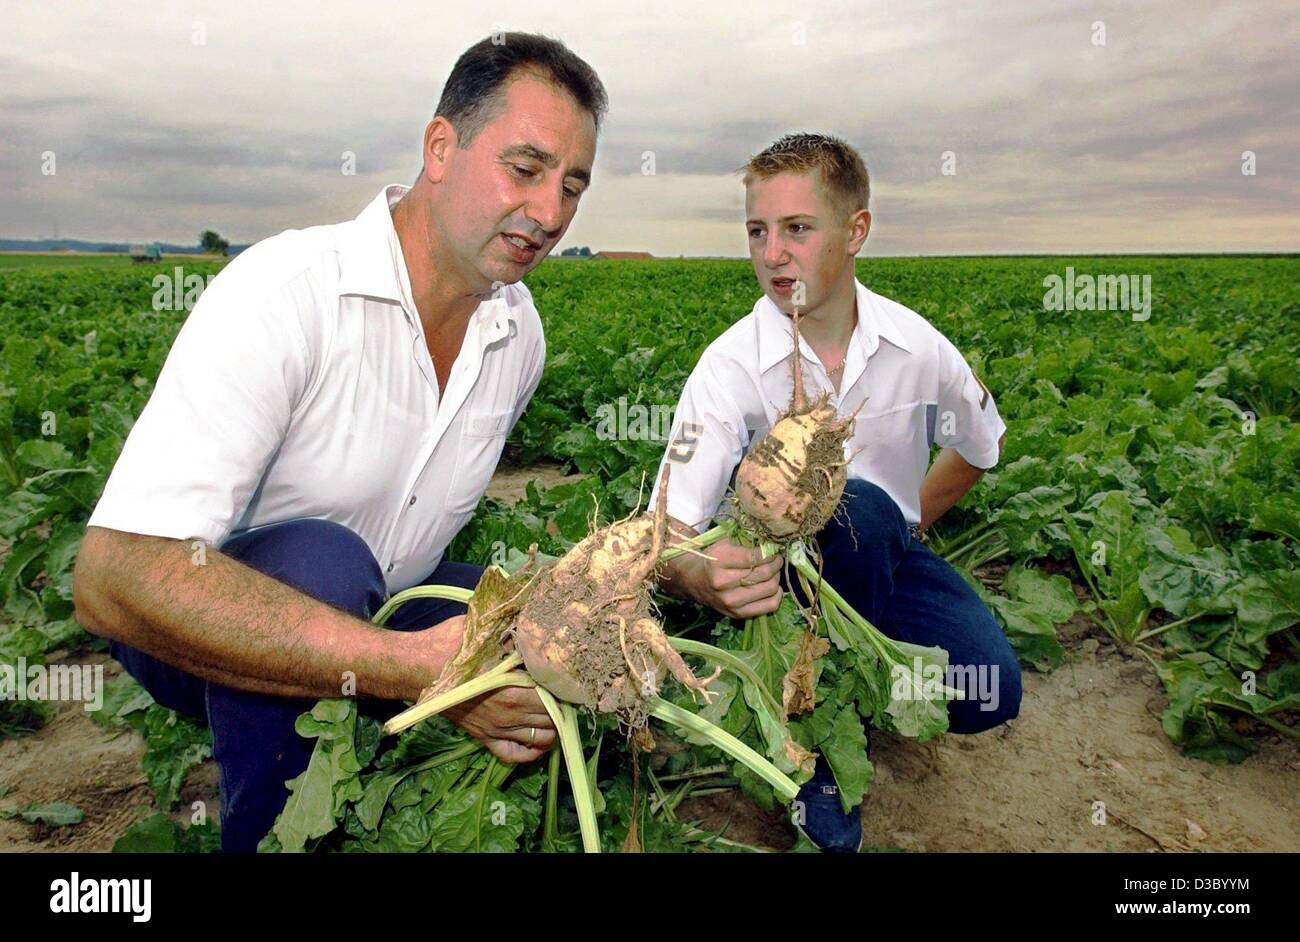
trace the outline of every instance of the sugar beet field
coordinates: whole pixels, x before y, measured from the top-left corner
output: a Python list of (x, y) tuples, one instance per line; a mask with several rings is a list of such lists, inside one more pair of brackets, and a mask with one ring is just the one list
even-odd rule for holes
[[(1300, 850), (1300, 426), (1300, 306), (1296, 257), (1122, 257), (874, 259), (858, 262), (863, 283), (923, 314), (956, 344), (994, 395), (1009, 429), (1001, 463), (927, 537), (989, 603), (1019, 656), (1026, 678), (1020, 717), (980, 737), (945, 735), (935, 715), (889, 720), (864, 683), (857, 650), (833, 646), (816, 667), (816, 707), (797, 716), (781, 715), (782, 680), (799, 656), (803, 625), (793, 605), (753, 624), (730, 622), (683, 602), (660, 598), (662, 622), (695, 667), (690, 645), (713, 644), (732, 662), (707, 707), (670, 682), (661, 695), (677, 709), (698, 712), (789, 775), (787, 740), (828, 755), (847, 800), (862, 802), (867, 846), (875, 850)], [(155, 266), (51, 265), (9, 257), (0, 271), (0, 681), (11, 678), (0, 704), (0, 850), (216, 851), (218, 786), (207, 729), (155, 703), (73, 619), (71, 569), (90, 512), (200, 283), (221, 265), (173, 258)], [(313, 760), (263, 849), (331, 851), (581, 851), (580, 815), (590, 806), (605, 850), (622, 849), (634, 819), (645, 851), (803, 850), (774, 785), (699, 736), (658, 724), (635, 790), (630, 746), (610, 719), (583, 715), (577, 723), (593, 789), (579, 801), (561, 760), (504, 766), (443, 718), (389, 737), (350, 700), (322, 701), (299, 729), (318, 740)], [(753, 271), (745, 261), (548, 262), (527, 278), (545, 325), (549, 357), (539, 390), (507, 444), (498, 478), (448, 557), (514, 566), (531, 545), (558, 556), (593, 528), (633, 512), (664, 450), (661, 421), (705, 346), (754, 304)], [(1122, 311), (1052, 303), (1050, 276), (1070, 275), (1137, 275), (1151, 293)], [(84, 667), (106, 681), (99, 704), (16, 696), (13, 678), (38, 665)], [(868, 762), (853, 710), (876, 726)]]

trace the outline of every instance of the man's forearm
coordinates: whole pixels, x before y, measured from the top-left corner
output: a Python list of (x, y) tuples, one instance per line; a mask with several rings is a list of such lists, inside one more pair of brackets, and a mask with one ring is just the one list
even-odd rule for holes
[(920, 492), (921, 529), (925, 530), (963, 497), (981, 478), (986, 471), (968, 464), (953, 448), (942, 450), (924, 478)]
[(381, 629), (329, 606), (217, 552), (209, 551), (202, 566), (192, 563), (188, 543), (89, 528), (73, 581), (78, 620), (89, 630), (133, 646), (210, 681), (253, 692), (294, 697), (341, 696), (345, 670), (355, 674), (356, 693), (388, 699), (413, 699), (437, 674), (449, 653), (441, 646), (405, 633)]

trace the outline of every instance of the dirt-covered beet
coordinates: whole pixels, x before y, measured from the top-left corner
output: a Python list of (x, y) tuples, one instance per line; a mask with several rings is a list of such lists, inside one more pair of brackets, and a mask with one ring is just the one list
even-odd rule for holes
[(793, 386), (791, 406), (743, 460), (737, 471), (735, 490), (736, 517), (743, 528), (772, 542), (784, 545), (813, 536), (829, 522), (838, 507), (848, 477), (844, 446), (852, 434), (854, 417), (839, 418), (826, 393), (810, 401), (803, 386), (801, 359), (799, 351), (799, 315), (796, 309), (793, 319), (794, 354), (792, 358)]
[(647, 715), (646, 701), (656, 696), (668, 671), (686, 687), (708, 697), (706, 687), (719, 672), (703, 680), (696, 677), (670, 644), (653, 613), (651, 601), (652, 579), (667, 527), (666, 501), (668, 476), (666, 467), (654, 517), (639, 516), (596, 530), (536, 578), (514, 624), (514, 642), (532, 678), (558, 697), (602, 713), (615, 713), (631, 728), (644, 727)]

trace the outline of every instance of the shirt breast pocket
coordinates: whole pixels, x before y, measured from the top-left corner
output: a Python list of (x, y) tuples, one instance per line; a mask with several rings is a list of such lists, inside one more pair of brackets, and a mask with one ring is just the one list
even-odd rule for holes
[(473, 511), (491, 479), (501, 455), (513, 415), (512, 411), (473, 413), (467, 416), (461, 433), (460, 448), (456, 456), (453, 481), (447, 496), (447, 508), (450, 513), (461, 514)]
[(909, 454), (919, 443), (927, 441), (927, 411), (925, 402), (917, 401), (875, 413), (858, 416), (855, 425), (856, 447), (864, 447), (877, 454)]

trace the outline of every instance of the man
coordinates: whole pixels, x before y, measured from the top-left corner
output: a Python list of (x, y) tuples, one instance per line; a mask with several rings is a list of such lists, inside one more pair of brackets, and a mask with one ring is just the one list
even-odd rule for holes
[[(210, 285), (184, 326), (94, 512), (74, 573), (76, 616), (89, 630), (113, 639), (112, 653), (164, 704), (208, 720), (221, 773), (223, 850), (253, 851), (288, 797), (283, 783), (305, 769), (312, 744), (294, 733), (294, 718), (319, 698), (354, 694), (373, 700), (414, 700), (458, 648), (465, 607), (435, 600), (408, 603), (385, 630), (367, 622), (389, 594), (422, 582), (475, 586), (481, 569), (443, 560), (443, 552), (483, 495), (507, 437), (538, 384), (545, 356), (540, 320), (521, 278), (547, 255), (569, 227), (589, 181), (607, 93), (592, 68), (556, 40), (511, 32), (475, 44), (458, 59), (423, 138), (422, 171), (412, 187), (387, 186), (353, 222), (284, 232), (241, 253)], [(505, 762), (532, 762), (552, 746), (556, 733), (534, 691), (511, 687), (447, 714)]]
[[(951, 665), (973, 665), (992, 676), (994, 696), (950, 702), (950, 729), (973, 734), (1017, 716), (1021, 685), (1016, 658), (993, 616), (959, 574), (921, 543), (921, 534), (997, 463), (1006, 428), (990, 395), (952, 344), (918, 314), (869, 290), (855, 278), (854, 260), (868, 236), (870, 221), (868, 172), (859, 154), (842, 140), (816, 133), (785, 136), (750, 160), (745, 169), (747, 229), (752, 264), (764, 294), (754, 309), (708, 346), (682, 392), (666, 461), (674, 461), (667, 506), (675, 530), (688, 537), (720, 513), (734, 470), (752, 443), (762, 437), (792, 400), (792, 313), (799, 307), (804, 381), (812, 395), (826, 392), (841, 416), (857, 412), (843, 510), (818, 536), (826, 577), (862, 615), (892, 638), (948, 649)], [(726, 540), (709, 548), (709, 559), (687, 554), (669, 565), (665, 580), (669, 589), (738, 619), (774, 612), (781, 600), (781, 560)], [(821, 760), (814, 776), (802, 789), (805, 834), (824, 851), (857, 851), (863, 838), (859, 810), (843, 815), (833, 776)], [(942, 448), (933, 464), (928, 463), (932, 444)], [(950, 671), (949, 681), (971, 675)]]

